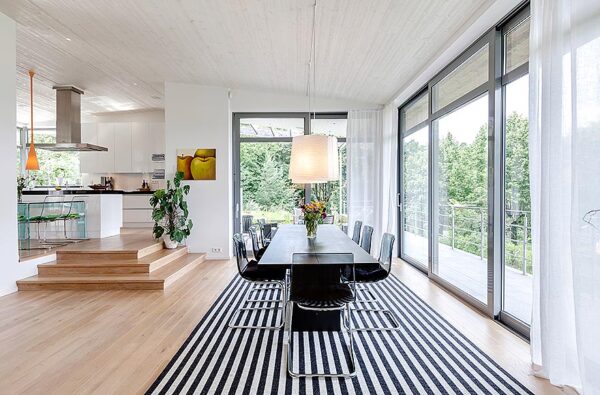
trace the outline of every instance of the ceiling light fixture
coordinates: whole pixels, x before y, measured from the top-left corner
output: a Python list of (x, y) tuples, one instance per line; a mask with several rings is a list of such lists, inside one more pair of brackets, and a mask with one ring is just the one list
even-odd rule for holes
[(30, 82), (30, 122), (31, 138), (28, 156), (26, 163), (26, 170), (35, 171), (39, 170), (39, 163), (38, 161), (34, 143), (34, 128), (33, 119), (34, 115), (33, 98), (33, 80), (34, 72), (30, 70), (29, 72)]
[[(312, 107), (315, 101), (312, 95), (314, 94), (316, 82), (316, 9), (317, 5), (316, 0), (313, 6), (313, 18), (312, 27), (311, 50), (309, 57), (308, 70), (308, 101), (309, 135), (295, 136), (292, 141), (292, 146), (289, 171), (289, 175), (293, 183), (298, 184), (310, 184), (325, 183), (339, 179), (338, 153), (337, 146), (337, 138), (333, 136), (319, 135), (312, 134), (310, 118), (312, 108), (313, 116), (313, 122), (316, 118), (316, 108)], [(310, 203), (310, 196), (306, 196), (306, 201)], [(311, 78), (313, 86), (311, 90)]]

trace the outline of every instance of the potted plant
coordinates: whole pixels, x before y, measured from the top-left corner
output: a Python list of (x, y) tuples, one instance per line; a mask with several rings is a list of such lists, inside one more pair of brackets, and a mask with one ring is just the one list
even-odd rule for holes
[(189, 193), (190, 187), (189, 185), (180, 186), (183, 178), (183, 172), (177, 172), (173, 182), (167, 180), (167, 188), (156, 191), (150, 199), (150, 203), (153, 208), (152, 217), (155, 222), (153, 229), (153, 234), (156, 239), (163, 238), (166, 248), (171, 249), (175, 248), (185, 239), (189, 236), (193, 225), (191, 220), (188, 220), (188, 208), (185, 196)]
[(30, 181), (28, 177), (22, 176), (18, 176), (17, 179), (17, 190), (18, 202), (22, 202), (22, 194), (23, 190), (27, 188)]
[(311, 203), (302, 205), (300, 207), (304, 215), (304, 221), (306, 228), (308, 238), (312, 239), (316, 238), (318, 224), (322, 223), (323, 219), (327, 217), (326, 208), (326, 204), (320, 201), (311, 201)]
[(63, 184), (64, 178), (66, 174), (66, 169), (60, 167), (56, 167), (53, 172), (56, 179), (56, 185), (57, 189), (61, 189), (60, 188)]

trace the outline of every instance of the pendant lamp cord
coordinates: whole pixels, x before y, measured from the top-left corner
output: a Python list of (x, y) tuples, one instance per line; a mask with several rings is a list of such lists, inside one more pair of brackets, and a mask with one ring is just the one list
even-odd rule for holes
[[(316, 119), (316, 100), (314, 100), (315, 103), (312, 102), (312, 94), (314, 94), (316, 87), (316, 15), (317, 1), (315, 0), (313, 7), (312, 30), (311, 42), (311, 46), (309, 54), (308, 71), (308, 77), (307, 79), (308, 85), (307, 89), (308, 93), (308, 114), (310, 119), (311, 111), (313, 114), (313, 119)], [(313, 88), (311, 91), (311, 73), (312, 75)], [(309, 123), (309, 131), (310, 129), (310, 121)]]
[(30, 127), (31, 131), (30, 132), (31, 138), (30, 145), (33, 146), (34, 144), (34, 135), (33, 114), (33, 79), (34, 73), (31, 69), (29, 72), (30, 82)]

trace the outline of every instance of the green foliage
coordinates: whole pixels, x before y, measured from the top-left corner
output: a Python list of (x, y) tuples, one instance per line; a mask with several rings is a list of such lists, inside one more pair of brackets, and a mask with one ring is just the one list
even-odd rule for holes
[(155, 222), (153, 229), (153, 235), (157, 239), (167, 234), (173, 241), (181, 242), (190, 235), (193, 225), (192, 221), (188, 219), (189, 212), (187, 203), (184, 197), (189, 193), (190, 187), (189, 185), (180, 186), (183, 179), (183, 172), (178, 172), (173, 180), (173, 184), (168, 180), (166, 189), (157, 190), (150, 199), (150, 203), (153, 208), (152, 217)]
[[(481, 228), (483, 207), (483, 225), (487, 224), (487, 174), (488, 152), (487, 125), (482, 125), (471, 144), (461, 143), (450, 133), (440, 140), (437, 165), (439, 184), (439, 227), (437, 231), (440, 243), (451, 245), (458, 249), (477, 255), (481, 254), (481, 239), (483, 235), (484, 258), (487, 239), (487, 227)], [(527, 118), (517, 113), (508, 115), (506, 122), (505, 167), (505, 205), (506, 209), (505, 260), (508, 266), (521, 270), (524, 242), (526, 246), (525, 252), (527, 272), (531, 274), (531, 239), (528, 216), (531, 209), (529, 186), (528, 123)], [(404, 186), (404, 229), (421, 236), (427, 236), (428, 146), (415, 139), (407, 138), (403, 146), (404, 156), (403, 180)], [(454, 235), (452, 235), (452, 220), (454, 216)], [(527, 224), (527, 236), (522, 230)], [(453, 211), (450, 206), (461, 206)]]
[[(40, 167), (40, 171), (31, 172), (30, 176), (36, 185), (43, 186), (49, 186), (56, 185), (57, 177), (63, 177), (65, 182), (73, 185), (80, 181), (81, 177), (80, 170), (80, 161), (78, 152), (56, 152), (40, 149), (36, 149), (37, 154)], [(35, 134), (35, 143), (55, 143), (56, 139), (54, 135), (42, 134)], [(17, 171), (19, 174), (20, 168), (20, 164), (19, 155), (17, 155)], [(27, 150), (24, 154), (27, 155)]]
[(241, 143), (240, 148), (241, 184), (243, 207), (244, 212), (256, 210), (267, 211), (291, 211), (302, 198), (301, 190), (293, 186), (288, 176), (291, 151), (291, 144), (287, 143)]
[[(293, 208), (298, 207), (304, 200), (304, 187), (292, 184), (289, 178), (289, 164), (291, 153), (291, 143), (251, 143), (243, 142), (240, 146), (240, 172), (243, 210), (244, 214), (250, 214), (257, 218), (264, 218), (291, 222)], [(341, 220), (339, 213), (346, 211), (346, 201), (347, 197), (345, 181), (346, 167), (346, 148), (344, 143), (340, 148), (339, 153), (342, 166), (341, 182), (331, 182), (325, 185), (319, 184), (319, 188), (313, 188), (313, 198), (322, 201), (328, 200), (327, 212), (338, 213), (336, 219)]]

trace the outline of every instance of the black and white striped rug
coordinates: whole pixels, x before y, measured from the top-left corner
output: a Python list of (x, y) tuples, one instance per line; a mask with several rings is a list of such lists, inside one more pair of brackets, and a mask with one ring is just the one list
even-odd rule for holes
[[(252, 292), (252, 285), (244, 281), (238, 275), (228, 286), (147, 392), (149, 394), (179, 394), (183, 393), (206, 394), (394, 394), (398, 393), (421, 394), (531, 394), (529, 390), (516, 380), (433, 310), (395, 277), (391, 275), (386, 281), (368, 286), (370, 292), (387, 308), (395, 313), (401, 328), (395, 331), (355, 332), (355, 347), (358, 375), (352, 379), (333, 379), (327, 378), (291, 379), (286, 372), (283, 330), (230, 329), (227, 324), (237, 308), (248, 297), (278, 298), (278, 290)], [(294, 369), (320, 371), (333, 367), (347, 371), (347, 336), (334, 332), (295, 332), (293, 362)], [(263, 310), (259, 313), (238, 314), (236, 322), (253, 323), (275, 323), (281, 313)], [(354, 312), (353, 317), (354, 323), (359, 326), (390, 325), (385, 315)]]

